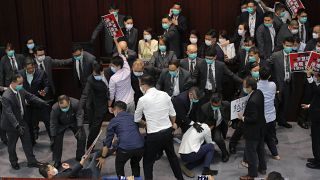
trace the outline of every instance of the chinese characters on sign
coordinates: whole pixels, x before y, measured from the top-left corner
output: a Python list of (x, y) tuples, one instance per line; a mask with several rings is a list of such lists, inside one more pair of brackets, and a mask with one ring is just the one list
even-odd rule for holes
[(289, 54), (290, 64), (291, 73), (292, 72), (304, 72), (306, 68), (307, 63), (309, 59), (310, 52), (302, 52), (300, 53), (293, 53)]
[(302, 2), (300, 1), (302, 0), (286, 0), (287, 7), (288, 7), (292, 15), (296, 14), (299, 9), (301, 8), (305, 8)]
[(115, 14), (107, 14), (109, 15), (102, 16), (102, 18), (105, 22), (106, 28), (107, 28), (109, 32), (112, 37), (117, 38), (124, 36), (124, 35), (114, 15)]
[(235, 100), (231, 102), (231, 120), (239, 118), (238, 117), (238, 113), (242, 113), (243, 114), (249, 97), (247, 96), (240, 98)]
[(312, 67), (313, 69), (313, 71), (318, 72), (320, 72), (320, 54), (315, 52), (311, 52), (307, 65), (308, 67)]

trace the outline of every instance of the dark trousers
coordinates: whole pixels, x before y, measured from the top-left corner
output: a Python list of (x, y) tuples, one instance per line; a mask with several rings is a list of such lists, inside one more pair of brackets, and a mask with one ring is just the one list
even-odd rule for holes
[[(54, 138), (53, 149), (53, 161), (57, 162), (61, 162), (62, 153), (63, 147), (63, 139), (65, 131), (63, 131), (52, 138)], [(76, 157), (78, 159), (82, 159), (80, 158), (84, 155), (85, 151), (86, 136), (84, 130), (80, 130), (84, 132), (78, 133), (78, 128), (76, 127), (70, 127), (70, 128), (73, 132), (76, 135), (76, 133), (78, 134), (77, 136), (75, 136), (77, 140), (77, 144)]]
[(273, 156), (277, 156), (278, 154), (278, 153), (275, 141), (276, 139), (276, 123), (277, 122), (273, 121), (271, 122), (270, 122), (266, 124), (265, 141), (270, 151)]
[(214, 151), (214, 145), (212, 144), (205, 144), (201, 146), (198, 152), (193, 152), (189, 154), (182, 154), (180, 155), (182, 160), (183, 161), (187, 163), (186, 166), (188, 169), (192, 169), (202, 163), (204, 168), (210, 168), (210, 165), (213, 159)]
[(220, 149), (222, 153), (222, 156), (226, 155), (227, 153), (228, 155), (228, 150), (227, 152), (225, 141), (222, 134), (221, 126), (219, 125), (220, 126), (216, 127), (211, 131), (212, 139), (218, 146)]
[(144, 148), (142, 148), (131, 150), (124, 150), (120, 148), (118, 148), (115, 161), (116, 171), (118, 177), (125, 176), (124, 167), (127, 161), (130, 159), (130, 163), (132, 172), (132, 175), (135, 177), (140, 177), (140, 167), (139, 163), (143, 156), (144, 150)]
[(153, 166), (156, 160), (158, 154), (162, 153), (164, 150), (167, 156), (172, 170), (177, 180), (183, 180), (182, 172), (181, 171), (178, 158), (175, 152), (173, 144), (173, 139), (172, 128), (171, 128), (155, 133), (147, 134), (145, 141), (145, 149), (143, 161), (143, 164), (145, 180), (152, 180), (153, 178)]
[(36, 142), (35, 141), (37, 138), (39, 131), (39, 123), (40, 119), (44, 124), (49, 137), (49, 138), (51, 137), (50, 132), (50, 112), (49, 107), (40, 107), (42, 108), (30, 106), (27, 108), (26, 115), (27, 122), (29, 126), (29, 131), (31, 138), (32, 142)]
[(6, 142), (7, 140), (7, 135), (5, 130), (4, 132), (4, 130), (0, 128), (0, 137), (3, 142)]
[[(266, 170), (267, 168), (266, 164), (265, 155), (264, 143), (263, 139), (261, 140), (246, 140), (245, 143), (245, 158), (249, 166), (248, 169), (248, 175), (252, 177), (257, 177), (258, 175), (258, 169), (262, 170)], [(259, 159), (259, 163), (257, 162)], [(258, 168), (257, 166), (258, 163)]]
[(33, 149), (31, 140), (29, 132), (29, 129), (27, 125), (24, 125), (25, 129), (25, 131), (23, 135), (18, 135), (20, 134), (16, 131), (7, 131), (8, 141), (8, 149), (9, 159), (11, 164), (15, 164), (18, 163), (18, 158), (16, 152), (16, 145), (19, 138), (20, 138), (22, 144), (23, 150), (27, 159), (28, 163), (32, 163), (37, 162), (33, 153)]
[(320, 163), (320, 122), (318, 122), (312, 121), (311, 128), (312, 145), (312, 149), (314, 157), (316, 161), (316, 162)]
[(290, 97), (291, 92), (290, 87), (290, 82), (286, 82), (284, 85), (284, 87), (283, 92), (279, 92), (281, 93), (280, 95), (279, 106), (277, 118), (278, 123), (281, 124), (287, 123), (287, 115), (289, 103), (289, 99), (291, 96)]
[(98, 135), (100, 131), (101, 127), (103, 121), (106, 116), (106, 113), (100, 113), (100, 115), (96, 116), (93, 117), (92, 120), (89, 121), (89, 132), (87, 142), (87, 150), (90, 147)]
[(237, 125), (235, 130), (231, 138), (230, 137), (229, 148), (230, 146), (232, 147), (236, 147), (238, 143), (238, 142), (241, 138), (243, 134), (243, 122), (239, 120), (239, 122), (237, 122)]

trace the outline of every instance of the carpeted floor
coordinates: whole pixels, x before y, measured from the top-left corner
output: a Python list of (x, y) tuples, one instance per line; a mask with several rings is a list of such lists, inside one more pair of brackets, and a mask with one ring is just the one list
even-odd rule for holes
[[(269, 151), (266, 146), (268, 173), (272, 171), (277, 171), (281, 172), (283, 176), (291, 180), (320, 180), (320, 170), (314, 170), (306, 168), (306, 159), (312, 157), (310, 131), (302, 129), (293, 122), (293, 128), (291, 129), (276, 128), (279, 141), (278, 149), (281, 157), (280, 161), (271, 159)], [(219, 171), (219, 173), (215, 178), (215, 180), (234, 180), (239, 179), (239, 176), (247, 174), (247, 170), (239, 164), (243, 155), (243, 141), (241, 141), (236, 155), (232, 155), (228, 163), (221, 163), (220, 151), (216, 146), (216, 151), (214, 161), (210, 167)], [(20, 140), (17, 145), (17, 151), (21, 168), (20, 170), (16, 171), (11, 169), (8, 158), (7, 148), (0, 142), (0, 177), (41, 177), (36, 168), (26, 168), (26, 159), (22, 150)], [(51, 160), (52, 154), (49, 148), (49, 141), (45, 132), (41, 132), (38, 142), (34, 149), (35, 154), (38, 160), (44, 162), (50, 162)], [(160, 160), (155, 163), (154, 168), (154, 180), (168, 180), (175, 179), (165, 155)], [(65, 134), (63, 156), (62, 161), (74, 164), (75, 160), (74, 161), (76, 146), (76, 142), (71, 131), (70, 131)], [(115, 176), (114, 160), (114, 156), (107, 159), (105, 167), (102, 171), (102, 176)], [(131, 174), (129, 162), (126, 166), (126, 175)], [(201, 174), (201, 167), (194, 169), (195, 174)], [(101, 147), (101, 142), (105, 135), (105, 132), (101, 137), (97, 147)], [(233, 130), (229, 130), (228, 134), (229, 138)], [(179, 145), (175, 143), (176, 151), (177, 151)], [(43, 130), (43, 124), (41, 124), (41, 130)], [(141, 175), (143, 171), (141, 167)]]

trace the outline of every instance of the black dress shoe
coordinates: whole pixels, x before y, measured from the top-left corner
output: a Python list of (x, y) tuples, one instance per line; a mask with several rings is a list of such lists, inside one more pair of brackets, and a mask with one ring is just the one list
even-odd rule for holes
[(305, 129), (309, 129), (309, 128), (308, 124), (302, 122), (298, 122), (298, 124), (301, 128)]
[(306, 165), (308, 168), (315, 169), (320, 169), (320, 163), (307, 163)]
[(55, 168), (58, 169), (61, 167), (62, 163), (60, 162), (55, 162), (54, 165)]
[(20, 167), (18, 163), (14, 163), (16, 164), (11, 164), (12, 168), (15, 170), (19, 170), (20, 168)]
[(286, 122), (284, 123), (278, 123), (279, 126), (282, 126), (286, 128), (292, 128), (292, 125)]
[(28, 162), (27, 167), (31, 168), (34, 167), (38, 168), (44, 164), (45, 163), (42, 163), (38, 161), (30, 163), (29, 164)]
[(222, 156), (222, 162), (227, 162), (229, 159), (229, 154), (228, 153), (223, 155)]
[(316, 162), (315, 158), (309, 158), (308, 157), (307, 162), (312, 163), (316, 163)]
[(229, 146), (229, 150), (230, 154), (236, 154), (236, 148), (232, 146)]

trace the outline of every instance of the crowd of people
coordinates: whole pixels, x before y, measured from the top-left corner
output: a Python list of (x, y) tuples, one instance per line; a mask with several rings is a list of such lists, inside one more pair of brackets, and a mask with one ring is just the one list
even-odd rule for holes
[[(125, 176), (124, 166), (129, 159), (133, 177), (140, 177), (140, 161), (142, 161), (145, 180), (154, 179), (153, 174), (154, 164), (165, 152), (175, 178), (181, 180), (186, 176), (191, 178), (195, 177), (193, 168), (202, 165), (202, 174), (212, 177), (219, 172), (211, 168), (216, 147), (220, 150), (221, 162), (228, 162), (230, 155), (237, 153), (237, 145), (242, 136), (245, 140), (244, 156), (241, 164), (249, 169), (245, 176), (241, 176), (239, 180), (252, 180), (260, 174), (266, 175), (267, 166), (265, 147), (266, 143), (274, 160), (280, 160), (280, 153), (277, 148), (278, 140), (276, 134), (276, 125), (292, 129), (292, 125), (288, 121), (289, 108), (294, 90), (297, 86), (303, 86), (306, 95), (298, 100), (299, 126), (305, 129), (309, 128), (308, 118), (311, 122), (312, 147), (314, 158), (308, 159), (307, 168), (320, 169), (319, 92), (320, 74), (309, 67), (305, 73), (295, 73), (290, 70), (289, 53), (312, 51), (320, 53), (320, 24), (310, 28), (307, 9), (299, 9), (295, 15), (291, 15), (285, 4), (277, 1), (273, 8), (267, 7), (262, 0), (242, 0), (241, 5), (241, 14), (236, 18), (237, 28), (234, 33), (211, 28), (202, 38), (196, 30), (189, 31), (187, 18), (183, 14), (183, 8), (180, 3), (175, 3), (161, 21), (163, 34), (156, 36), (150, 27), (143, 30), (143, 39), (137, 40), (140, 32), (134, 27), (134, 17), (121, 15), (117, 6), (112, 4), (108, 12), (114, 14), (125, 36), (116, 39), (109, 34), (104, 19), (99, 23), (91, 37), (92, 44), (100, 32), (104, 32), (105, 51), (112, 61), (105, 69), (96, 57), (85, 50), (77, 43), (72, 48), (72, 57), (68, 59), (54, 59), (47, 55), (45, 47), (38, 44), (31, 38), (27, 38), (22, 55), (17, 53), (12, 43), (6, 43), (5, 55), (0, 60), (0, 88), (2, 92), (1, 133), (1, 141), (7, 145), (10, 164), (15, 171), (20, 169), (16, 152), (16, 143), (20, 138), (27, 160), (27, 167), (39, 167), (39, 173), (46, 178), (98, 178), (108, 156), (116, 153), (115, 168), (119, 179)], [(81, 99), (56, 94), (53, 78), (53, 67), (72, 65), (74, 81), (69, 83), (81, 89)], [(43, 121), (49, 138), (53, 164), (38, 162), (33, 153), (33, 148), (39, 136), (39, 121)], [(77, 147), (75, 159), (80, 162), (72, 168), (62, 160), (64, 133), (71, 129), (77, 141)], [(230, 120), (230, 101), (245, 96), (249, 97), (244, 112), (238, 114), (238, 119)], [(94, 147), (98, 150), (87, 155), (86, 150), (92, 148), (108, 113), (114, 115), (107, 126), (103, 147)], [(173, 141), (174, 133), (179, 128), (182, 136), (178, 151), (180, 158), (176, 155)], [(267, 180), (284, 179), (279, 173), (271, 172)], [(226, 136), (230, 128), (235, 129), (227, 147)], [(89, 125), (88, 136), (83, 125), (87, 121)], [(88, 167), (84, 168), (86, 160), (92, 158)], [(299, 78), (303, 83), (296, 83)]]

